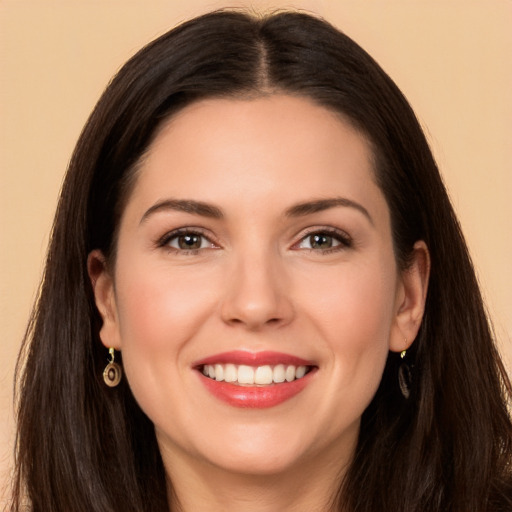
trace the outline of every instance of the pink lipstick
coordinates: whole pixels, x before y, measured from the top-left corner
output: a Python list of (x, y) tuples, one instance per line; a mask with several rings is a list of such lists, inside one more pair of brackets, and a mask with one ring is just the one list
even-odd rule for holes
[(235, 407), (252, 408), (262, 408), (275, 406), (297, 395), (308, 385), (317, 369), (316, 365), (311, 361), (287, 354), (270, 351), (259, 352), (237, 351), (232, 351), (211, 356), (196, 362), (193, 366), (198, 372), (202, 383), (213, 396)]

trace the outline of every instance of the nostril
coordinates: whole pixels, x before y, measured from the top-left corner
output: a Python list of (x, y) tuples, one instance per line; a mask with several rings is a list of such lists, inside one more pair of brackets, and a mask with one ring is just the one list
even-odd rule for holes
[(234, 281), (227, 289), (222, 301), (220, 312), (224, 322), (232, 326), (244, 326), (252, 331), (265, 327), (276, 327), (289, 323), (294, 316), (292, 304), (287, 293), (282, 292), (278, 289), (276, 280), (255, 275), (254, 272), (247, 272), (239, 279)]
[(248, 328), (255, 329), (265, 326), (277, 326), (281, 323), (283, 323), (283, 319), (277, 317), (273, 317), (267, 320), (260, 321), (256, 321), (252, 319), (247, 319), (239, 318), (233, 317), (235, 318), (228, 319), (227, 323), (233, 325), (233, 326), (238, 325), (246, 325)]

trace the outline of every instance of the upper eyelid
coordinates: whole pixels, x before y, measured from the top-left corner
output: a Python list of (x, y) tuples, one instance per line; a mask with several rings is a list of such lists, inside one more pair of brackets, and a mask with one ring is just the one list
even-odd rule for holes
[(163, 235), (157, 239), (156, 243), (160, 246), (165, 245), (174, 238), (184, 234), (195, 234), (203, 237), (213, 244), (219, 245), (215, 238), (209, 232), (203, 228), (197, 227), (187, 227), (178, 228), (168, 231)]
[(299, 241), (308, 236), (318, 233), (323, 233), (331, 235), (337, 235), (347, 239), (352, 240), (352, 236), (345, 230), (339, 228), (324, 226), (313, 226), (315, 227), (310, 227), (300, 231), (296, 237)]
[[(296, 251), (297, 246), (303, 242), (307, 238), (315, 234), (325, 234), (338, 240), (341, 243), (339, 249), (344, 248), (349, 248), (353, 246), (353, 238), (344, 230), (338, 228), (328, 227), (312, 227), (300, 233), (297, 237), (296, 241), (292, 244), (291, 249)], [(329, 249), (311, 249), (312, 251), (319, 252), (327, 252), (338, 249), (338, 245)], [(307, 248), (303, 248), (303, 250), (308, 250)]]
[[(172, 239), (183, 234), (196, 234), (205, 238), (210, 242), (218, 246), (221, 245), (217, 237), (213, 235), (210, 230), (197, 226), (184, 226), (167, 231), (164, 235), (158, 237), (156, 241), (157, 245), (165, 245)], [(352, 236), (345, 230), (331, 226), (323, 226), (312, 226), (302, 229), (298, 234), (294, 236), (294, 241), (292, 245), (296, 245), (307, 237), (317, 233), (324, 234), (335, 237), (337, 236), (345, 242), (352, 242), (353, 240)]]

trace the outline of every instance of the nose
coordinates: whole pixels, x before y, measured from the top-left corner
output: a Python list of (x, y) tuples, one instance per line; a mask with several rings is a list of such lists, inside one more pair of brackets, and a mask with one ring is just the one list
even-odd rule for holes
[(237, 258), (230, 269), (224, 290), (224, 295), (221, 307), (221, 314), (223, 321), (231, 325), (238, 325), (243, 326), (247, 329), (255, 331), (272, 326), (279, 327), (288, 324), (295, 315), (290, 293), (290, 288), (283, 265), (278, 255), (258, 255), (253, 253), (249, 256)]

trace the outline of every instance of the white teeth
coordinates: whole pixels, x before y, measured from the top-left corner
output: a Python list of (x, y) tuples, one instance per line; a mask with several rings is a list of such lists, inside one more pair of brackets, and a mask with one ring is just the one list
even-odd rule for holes
[(252, 367), (244, 365), (240, 365), (238, 368), (238, 379), (237, 379), (239, 384), (254, 384), (254, 370)]
[(254, 380), (255, 384), (264, 385), (268, 385), (272, 383), (273, 379), (273, 373), (272, 368), (268, 365), (264, 365), (266, 366), (261, 366), (256, 368)]
[(238, 371), (235, 365), (233, 364), (228, 364), (224, 366), (224, 380), (227, 382), (236, 382), (238, 378)]
[(204, 365), (201, 372), (206, 376), (218, 381), (222, 381), (244, 385), (270, 385), (274, 383), (292, 382), (294, 380), (304, 377), (307, 372), (307, 366), (297, 366), (280, 364), (273, 366), (268, 365), (253, 367), (246, 365), (224, 364), (217, 364), (213, 365)]
[(295, 375), (297, 379), (303, 378), (306, 373), (306, 366), (299, 366), (296, 371)]
[(280, 364), (276, 366), (275, 365), (273, 372), (273, 381), (277, 383), (281, 383), (285, 381), (285, 369), (284, 365)]
[(217, 364), (215, 366), (215, 379), (218, 381), (223, 381), (224, 379), (224, 370), (222, 366), (223, 365)]

